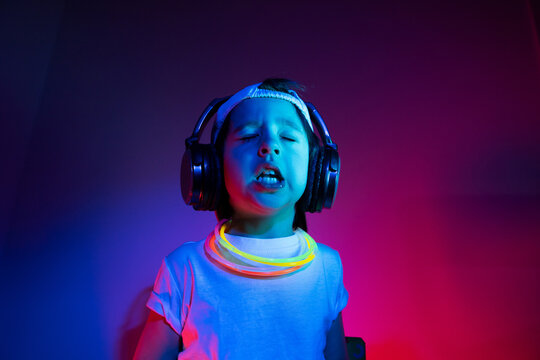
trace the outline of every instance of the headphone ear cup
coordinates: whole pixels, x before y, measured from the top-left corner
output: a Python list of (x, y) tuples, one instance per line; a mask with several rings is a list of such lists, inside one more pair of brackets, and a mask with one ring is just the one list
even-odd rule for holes
[(181, 186), (182, 196), (187, 205), (192, 205), (195, 210), (214, 210), (217, 200), (218, 188), (220, 184), (219, 173), (219, 164), (215, 150), (211, 144), (205, 144), (193, 143), (185, 152), (183, 156), (181, 168)]
[(216, 210), (219, 195), (220, 185), (220, 173), (218, 156), (213, 145), (209, 144), (204, 144), (204, 153), (205, 175), (203, 179), (202, 206), (201, 210), (207, 210), (212, 211)]
[(180, 176), (182, 197), (187, 205), (192, 205), (195, 207), (199, 204), (202, 187), (202, 155), (197, 146), (199, 144), (193, 144), (192, 146), (188, 147), (184, 153), (182, 160)]
[(330, 208), (333, 204), (337, 190), (337, 186), (339, 178), (340, 164), (339, 156), (337, 151), (331, 147), (326, 146), (321, 150), (318, 158), (314, 181), (314, 185), (312, 191), (312, 198), (307, 211), (314, 212), (319, 212), (324, 208)]
[(340, 159), (337, 150), (329, 146), (325, 146), (323, 163), (322, 164), (320, 196), (321, 196), (320, 200), (321, 202), (320, 206), (326, 208), (331, 208), (334, 202), (337, 191), (340, 169)]

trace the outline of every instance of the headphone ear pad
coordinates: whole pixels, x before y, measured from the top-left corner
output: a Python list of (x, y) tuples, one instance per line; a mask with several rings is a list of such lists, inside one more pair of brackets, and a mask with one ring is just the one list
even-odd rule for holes
[(316, 176), (316, 172), (317, 164), (319, 153), (319, 147), (315, 146), (310, 149), (306, 187), (304, 192), (298, 204), (297, 210), (305, 211), (309, 211), (309, 206), (311, 202), (313, 192), (314, 182)]
[(317, 155), (314, 160), (313, 167), (313, 174), (311, 192), (310, 197), (306, 211), (311, 212), (320, 212), (322, 208), (319, 206), (320, 200), (321, 176), (322, 168), (324, 157), (324, 150), (318, 146), (316, 153)]

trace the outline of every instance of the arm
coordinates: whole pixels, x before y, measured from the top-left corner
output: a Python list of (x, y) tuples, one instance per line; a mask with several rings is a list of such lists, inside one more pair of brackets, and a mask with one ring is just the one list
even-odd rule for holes
[(337, 318), (333, 322), (327, 334), (326, 339), (326, 347), (324, 351), (325, 359), (334, 360), (349, 360), (345, 339), (344, 330), (341, 312), (340, 312)]
[(174, 331), (161, 315), (158, 314), (151, 310), (136, 348), (133, 360), (159, 359), (166, 360), (166, 359), (173, 360), (177, 359), (180, 348), (181, 337)]

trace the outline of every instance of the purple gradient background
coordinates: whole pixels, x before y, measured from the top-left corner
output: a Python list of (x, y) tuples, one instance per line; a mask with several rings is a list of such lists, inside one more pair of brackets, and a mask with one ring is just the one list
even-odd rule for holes
[(3, 285), (0, 358), (130, 359), (147, 313), (144, 305), (162, 258), (185, 241), (202, 239), (216, 221), (213, 213), (195, 212), (181, 202), (178, 173), (185, 140), (203, 108), (213, 99), (270, 76), (291, 77), (309, 86), (305, 98), (315, 104), (326, 121), (343, 159), (340, 186), (333, 210), (307, 216), (311, 235), (341, 252), (350, 299), (344, 314), (346, 335), (365, 338), (369, 359), (540, 359), (540, 50), (533, 11), (539, 7), (526, 1), (367, 2), (275, 1), (267, 2), (139, 2), (130, 5), (52, 1), (45, 5), (20, 0), (3, 3), (0, 15), (0, 85), (2, 128), (1, 274)]

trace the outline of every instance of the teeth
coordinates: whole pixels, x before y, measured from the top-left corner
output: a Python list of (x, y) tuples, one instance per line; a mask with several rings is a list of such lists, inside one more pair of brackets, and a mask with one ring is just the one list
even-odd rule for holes
[(283, 179), (282, 178), (278, 171), (274, 169), (263, 169), (259, 174), (257, 177), (257, 179), (258, 179), (264, 176), (277, 178), (279, 180)]
[(279, 180), (275, 177), (263, 175), (259, 177), (258, 176), (258, 181), (262, 183), (274, 184), (279, 182)]

